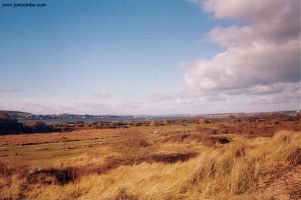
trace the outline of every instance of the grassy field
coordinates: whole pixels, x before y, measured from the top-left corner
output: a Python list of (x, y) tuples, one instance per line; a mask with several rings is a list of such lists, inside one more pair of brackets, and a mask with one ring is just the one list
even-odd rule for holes
[[(268, 136), (259, 133), (253, 134), (240, 134), (236, 128), (225, 133), (203, 131), (209, 129), (220, 130), (230, 126), (232, 122), (201, 122), (182, 125), (146, 126), (116, 129), (92, 129), (69, 132), (0, 136), (0, 199), (108, 199), (125, 200), (148, 199), (280, 199), (301, 199), (301, 132), (288, 130), (278, 131)], [(297, 126), (301, 125), (300, 121), (294, 121)]]

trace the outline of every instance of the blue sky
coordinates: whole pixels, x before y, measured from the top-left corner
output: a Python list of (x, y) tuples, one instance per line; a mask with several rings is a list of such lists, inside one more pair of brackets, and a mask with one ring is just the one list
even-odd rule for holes
[[(36, 113), (59, 113), (64, 112), (102, 114), (159, 114), (217, 112), (219, 107), (225, 108), (224, 102), (215, 108), (209, 109), (203, 101), (198, 105), (199, 109), (195, 110), (195, 104), (183, 105), (179, 96), (194, 96), (207, 98), (208, 94), (201, 94), (193, 91), (184, 76), (192, 62), (202, 59), (209, 60), (224, 50), (219, 43), (209, 42), (208, 33), (215, 27), (225, 27), (237, 24), (234, 18), (215, 19), (212, 13), (203, 10), (200, 6), (185, 0), (154, 0), (150, 1), (132, 0), (111, 0), (63, 1), (54, 0), (42, 2), (47, 4), (47, 8), (0, 8), (0, 53), (0, 109), (21, 110)], [(228, 111), (231, 107), (221, 111)], [(171, 107), (166, 108), (165, 103)], [(240, 111), (246, 109), (242, 107)]]

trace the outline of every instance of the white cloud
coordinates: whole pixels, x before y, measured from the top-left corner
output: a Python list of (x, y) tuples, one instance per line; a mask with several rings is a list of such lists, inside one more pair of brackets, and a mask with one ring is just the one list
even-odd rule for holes
[(251, 94), (269, 94), (280, 93), (289, 94), (293, 93), (294, 94), (298, 94), (298, 92), (300, 89), (300, 82), (296, 82), (298, 83), (279, 83), (271, 85), (256, 85), (250, 88), (248, 92)]
[(300, 91), (300, 0), (294, 0), (285, 1), (281, 0), (264, 0), (257, 2), (250, 0), (193, 0), (193, 2), (199, 5), (206, 11), (212, 13), (216, 19), (231, 19), (242, 21), (244, 25), (236, 25), (228, 27), (216, 27), (208, 33), (209, 40), (225, 48), (225, 51), (216, 55), (212, 59), (206, 60), (198, 60), (191, 64), (185, 74), (185, 80), (190, 89), (196, 93), (205, 94), (215, 92), (222, 94), (231, 94), (266, 95), (264, 99), (270, 99), (269, 95), (277, 93), (281, 95), (282, 101), (295, 93), (295, 101), (300, 101)]

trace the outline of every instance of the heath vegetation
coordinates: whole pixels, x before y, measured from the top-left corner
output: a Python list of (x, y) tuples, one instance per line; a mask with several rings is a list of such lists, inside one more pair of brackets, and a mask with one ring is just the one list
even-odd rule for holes
[(0, 199), (84, 199), (124, 200), (177, 199), (249, 199), (265, 199), (269, 200), (282, 199), (301, 199), (301, 120), (300, 116), (281, 116), (259, 115), (250, 117), (236, 117), (232, 116), (227, 118), (193, 119), (155, 121), (147, 121), (139, 122), (139, 126), (126, 122), (128, 127), (108, 128), (82, 128), (74, 131), (51, 133), (43, 133), (11, 135), (0, 136)]

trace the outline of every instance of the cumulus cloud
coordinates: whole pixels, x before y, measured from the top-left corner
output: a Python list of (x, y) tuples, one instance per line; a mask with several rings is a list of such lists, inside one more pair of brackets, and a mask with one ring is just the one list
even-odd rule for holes
[(300, 82), (296, 82), (298, 83), (278, 83), (271, 85), (256, 85), (250, 88), (248, 92), (251, 94), (260, 94), (258, 95), (265, 94), (272, 94), (277, 93), (290, 94), (287, 96), (292, 96), (292, 94), (298, 94), (298, 92), (300, 89)]
[[(263, 0), (257, 3), (251, 0), (193, 0), (193, 2), (201, 6), (201, 8), (207, 12), (212, 13), (214, 18), (219, 19), (233, 19), (242, 22), (243, 25), (237, 25), (226, 27), (217, 27), (210, 31), (208, 35), (210, 41), (216, 43), (225, 49), (225, 51), (216, 55), (212, 59), (206, 60), (202, 59), (190, 64), (185, 74), (185, 80), (188, 86), (196, 93), (208, 93), (216, 92), (234, 95), (244, 94), (255, 95), (266, 95), (278, 93), (283, 98), (288, 98), (294, 93), (298, 97), (300, 93), (300, 0), (294, 0), (285, 1), (281, 0)], [(266, 101), (270, 97), (265, 97)]]

